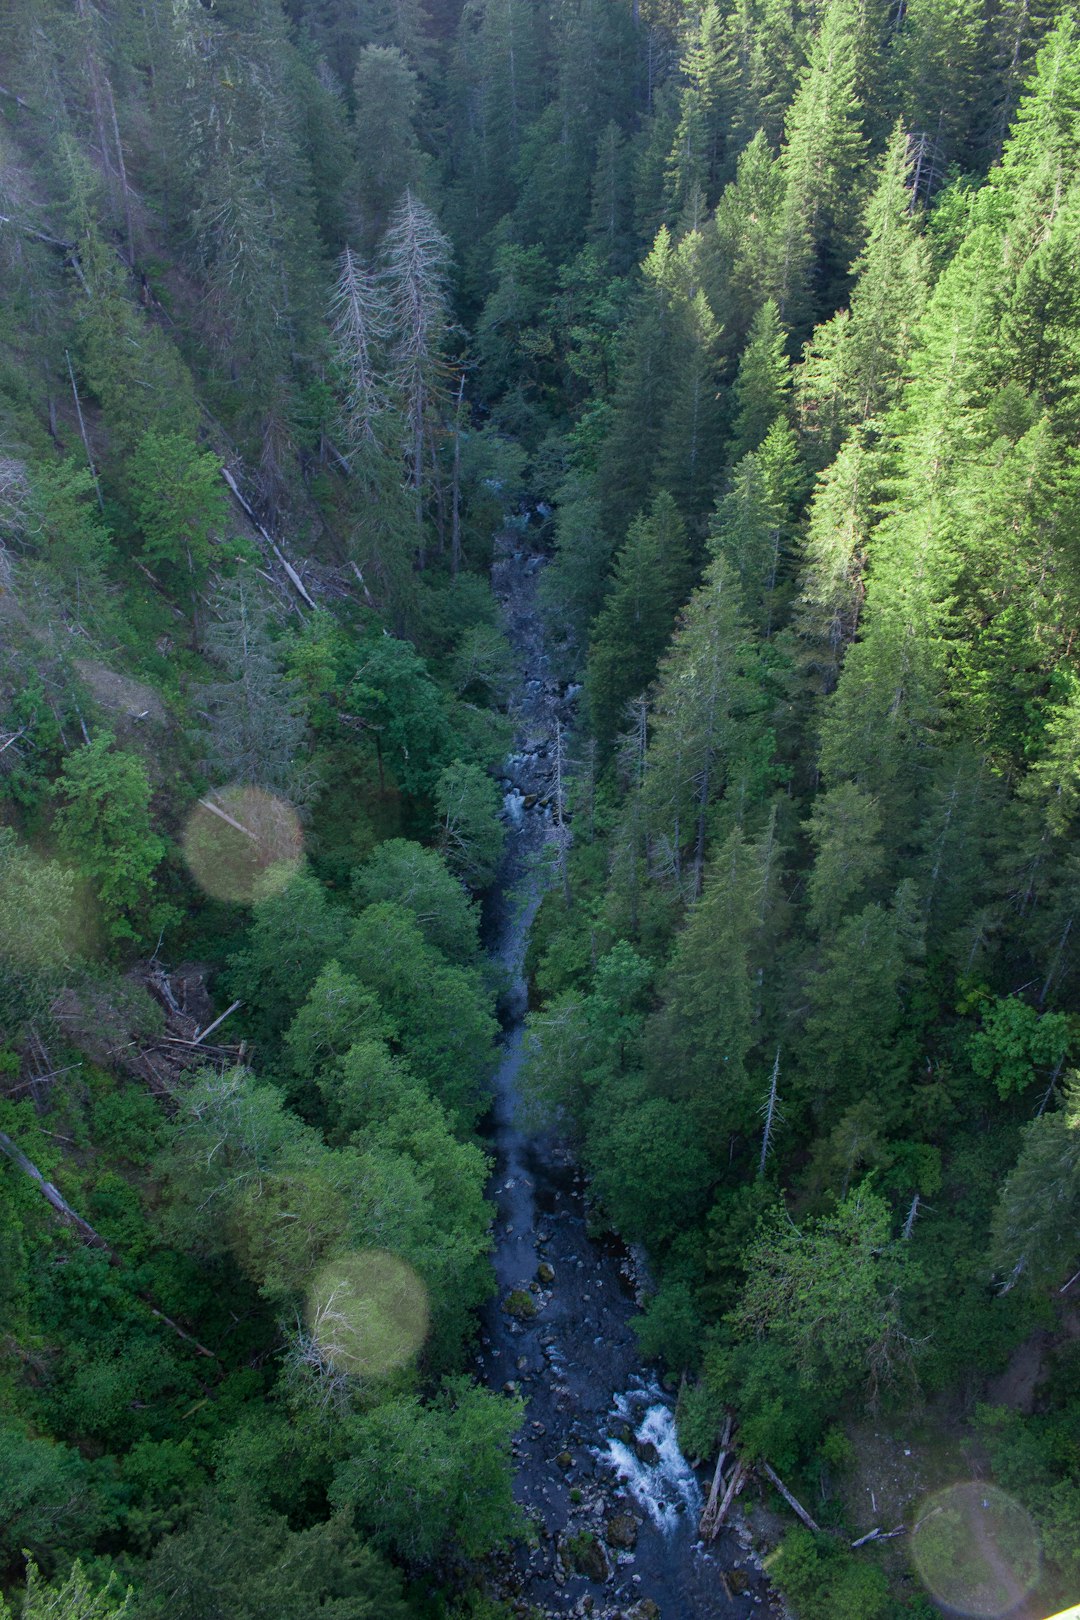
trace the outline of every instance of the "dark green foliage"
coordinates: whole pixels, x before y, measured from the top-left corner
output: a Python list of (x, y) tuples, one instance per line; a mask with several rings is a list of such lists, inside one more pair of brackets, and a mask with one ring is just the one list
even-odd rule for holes
[[(591, 1177), (596, 1213), (649, 1247), (658, 1287), (639, 1324), (642, 1351), (698, 1378), (679, 1397), (685, 1443), (707, 1454), (731, 1410), (742, 1456), (768, 1460), (842, 1537), (786, 1536), (770, 1568), (800, 1614), (875, 1620), (926, 1612), (881, 1548), (844, 1549), (862, 1454), (844, 1433), (870, 1400), (882, 1425), (910, 1424), (916, 1388), (965, 1415), (1027, 1337), (1045, 1353), (1030, 1413), (984, 1413), (981, 1456), (1035, 1516), (1046, 1558), (1039, 1613), (1076, 1598), (1077, 1376), (1065, 1318), (1080, 1258), (1076, 1080), (1080, 874), (1080, 458), (1080, 57), (1075, 10), (1036, 0), (698, 4), (468, 0), (77, 6), (18, 0), (5, 17), (0, 104), (0, 1125), (111, 1247), (111, 1258), (57, 1220), (17, 1161), (0, 1162), (0, 1562), (15, 1614), (384, 1616), (485, 1606), (437, 1589), (514, 1530), (508, 1445), (521, 1411), (462, 1380), (463, 1350), (491, 1286), (487, 1159), (470, 1134), (487, 1104), (497, 1032), (473, 899), (505, 872), (500, 780), (519, 698), (513, 654), (486, 578), (496, 546), (549, 546), (536, 679), (586, 683), (570, 746), (573, 844), (532, 930), (525, 1076), (534, 1106), (557, 1111)], [(188, 814), (232, 783), (290, 800), (307, 857), (240, 904), (203, 896), (182, 861)], [(359, 1376), (316, 1320), (315, 1276), (375, 1251), (397, 1257), (428, 1303), (428, 1334), (401, 1366)], [(241, 1003), (206, 1042), (207, 1070), (180, 1067), (194, 1033), (158, 975), (188, 956), (205, 965), (215, 1011)], [(191, 972), (181, 981), (197, 1028), (213, 1017)]]
[(193, 1620), (221, 1612), (245, 1618), (272, 1617), (276, 1620), (301, 1620), (313, 1605), (345, 1620), (402, 1620), (409, 1613), (398, 1574), (361, 1542), (343, 1514), (303, 1530), (292, 1531), (284, 1518), (236, 1503), (228, 1514), (200, 1514), (184, 1532), (163, 1541), (150, 1565), (138, 1613), (151, 1617), (174, 1615)]

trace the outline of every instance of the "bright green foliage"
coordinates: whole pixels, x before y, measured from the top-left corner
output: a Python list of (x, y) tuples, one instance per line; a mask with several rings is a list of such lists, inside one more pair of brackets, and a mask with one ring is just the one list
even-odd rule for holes
[(338, 961), (330, 960), (315, 980), (306, 999), (285, 1034), (285, 1042), (292, 1064), (306, 1086), (313, 1080), (322, 1085), (322, 1075), (362, 1040), (378, 1042), (392, 1034), (392, 1027), (373, 993), (365, 989), (339, 966)]
[(494, 881), (505, 848), (506, 830), (500, 819), (502, 802), (497, 783), (477, 765), (461, 760), (446, 766), (436, 784), (435, 803), (442, 819), (441, 846), (445, 863), (470, 890), (483, 890)]
[(970, 158), (970, 144), (978, 138), (976, 118), (983, 91), (979, 79), (985, 68), (982, 13), (973, 0), (914, 0), (905, 12), (899, 50), (903, 115), (907, 127), (929, 138), (932, 173), (923, 184), (940, 183), (949, 164), (959, 158)]
[(692, 21), (681, 67), (686, 81), (681, 94), (679, 121), (668, 166), (669, 207), (676, 216), (699, 210), (714, 195), (727, 135), (724, 114), (728, 112), (724, 68), (724, 19), (720, 6), (710, 0)]
[[(912, 1342), (926, 1343), (919, 1373), (936, 1403), (962, 1408), (1028, 1337), (1067, 1310), (1079, 1261), (1075, 1083), (1080, 856), (1080, 49), (1074, 8), (1045, 0), (177, 0), (167, 6), (21, 0), (7, 8), (0, 159), (0, 1067), (4, 1127), (116, 1250), (115, 1264), (57, 1221), (15, 1165), (0, 1170), (1, 1562), (20, 1606), (21, 1549), (41, 1565), (37, 1599), (58, 1612), (117, 1608), (117, 1592), (80, 1597), (117, 1567), (142, 1614), (349, 1618), (489, 1604), (457, 1597), (460, 1564), (511, 1527), (508, 1439), (517, 1410), (454, 1379), (491, 1286), (489, 1164), (472, 1131), (496, 1056), (491, 988), (469, 896), (518, 868), (501, 864), (500, 761), (513, 745), (519, 653), (548, 685), (587, 677), (574, 726), (565, 882), (543, 898), (528, 951), (530, 1097), (570, 1131), (595, 1195), (595, 1215), (647, 1244), (658, 1289), (641, 1322), (641, 1348), (698, 1377), (679, 1400), (687, 1443), (704, 1452), (731, 1409), (746, 1459), (767, 1458), (836, 1535), (786, 1537), (772, 1567), (798, 1611), (813, 1620), (929, 1611), (896, 1574), (892, 1547), (848, 1549), (859, 1394), (890, 1385), (897, 1433), (910, 1433)], [(989, 1415), (978, 1429), (1002, 1485), (1029, 1506), (1046, 1557), (1040, 1613), (1076, 1596), (1076, 1354), (1046, 1332), (1031, 1414)], [(163, 853), (194, 799), (233, 780), (307, 807), (310, 864), (249, 908), (198, 893)], [(305, 1305), (313, 1274), (384, 1251), (413, 1272), (430, 1314), (424, 1345), (391, 1375), (357, 1375)], [(207, 1071), (118, 975), (86, 969), (104, 939), (206, 964), (216, 1009), (243, 1002), (207, 1042)], [(507, 612), (511, 654), (487, 580), (494, 550), (546, 552), (542, 646)], [(212, 1013), (189, 977), (172, 985), (201, 1025)], [(226, 506), (220, 459), (252, 506)]]
[(691, 598), (660, 672), (652, 708), (651, 735), (643, 763), (641, 797), (647, 834), (654, 855), (680, 884), (688, 879), (691, 896), (700, 893), (714, 803), (722, 799), (729, 816), (736, 821), (763, 798), (767, 786), (771, 737), (748, 724), (760, 708), (760, 665), (745, 625), (737, 584), (723, 557), (708, 568), (703, 583)]
[(800, 593), (795, 605), (794, 627), (798, 640), (798, 654), (815, 689), (827, 693), (834, 690), (845, 650), (855, 636), (864, 597), (863, 571), (875, 489), (875, 462), (858, 434), (851, 435), (829, 468), (820, 477), (810, 504), (800, 580)]
[(412, 913), (427, 942), (451, 961), (464, 964), (475, 962), (479, 950), (477, 910), (438, 854), (408, 840), (396, 839), (381, 843), (354, 876), (354, 895), (363, 906), (387, 901)]
[(381, 902), (369, 905), (353, 927), (340, 957), (343, 966), (376, 995), (392, 1022), (405, 1058), (457, 1121), (472, 1125), (484, 1108), (496, 1025), (490, 1009), (490, 999), (476, 971), (449, 964), (427, 940), (415, 916), (403, 905)]
[(861, 126), (863, 112), (859, 92), (859, 10), (847, 0), (831, 0), (823, 9), (798, 90), (787, 115), (781, 165), (785, 180), (785, 196), (778, 224), (775, 295), (784, 324), (798, 330), (820, 298), (834, 293), (838, 276), (849, 263), (856, 240), (866, 149)]
[(447, 1381), (437, 1402), (426, 1406), (414, 1397), (394, 1399), (354, 1422), (350, 1432), (350, 1458), (339, 1468), (331, 1492), (334, 1503), (351, 1508), (376, 1541), (414, 1565), (429, 1565), (440, 1555), (452, 1550), (476, 1558), (502, 1544), (518, 1527), (518, 1512), (512, 1500), (509, 1460), (510, 1439), (522, 1420), (523, 1405), (498, 1397), (460, 1378)]
[(838, 1205), (834, 1214), (808, 1221), (800, 1230), (783, 1215), (767, 1220), (746, 1253), (748, 1281), (730, 1321), (734, 1332), (748, 1338), (764, 1338), (778, 1347), (801, 1384), (824, 1384), (837, 1394), (862, 1388), (873, 1393), (902, 1373), (909, 1352), (898, 1314), (897, 1293), (901, 1275), (902, 1250), (890, 1233), (891, 1217), (885, 1201), (865, 1187), (855, 1190)]
[(787, 1532), (770, 1564), (770, 1575), (806, 1620), (883, 1620), (893, 1610), (885, 1571), (878, 1566), (861, 1562), (847, 1554), (832, 1537), (815, 1537), (801, 1526)]
[(981, 1078), (992, 1079), (1000, 1097), (1004, 1099), (1029, 1089), (1039, 1074), (1059, 1074), (1066, 1060), (1073, 1040), (1069, 1019), (1062, 1013), (1040, 1013), (1016, 996), (995, 1002), (984, 1010), (981, 1028), (971, 1037), (970, 1050), (972, 1068)]
[(177, 350), (136, 304), (131, 276), (117, 253), (91, 227), (80, 245), (80, 263), (83, 271), (82, 294), (76, 306), (81, 367), (86, 381), (100, 401), (114, 452), (131, 452), (152, 420), (161, 432), (193, 435), (199, 417), (191, 377)]
[(27, 1588), (21, 1611), (22, 1620), (126, 1620), (133, 1612), (132, 1606), (133, 1594), (130, 1586), (124, 1594), (118, 1579), (112, 1575), (104, 1586), (96, 1587), (88, 1578), (80, 1561), (76, 1560), (66, 1580), (48, 1583), (43, 1580), (34, 1562), (30, 1560), (27, 1567)]
[(854, 282), (848, 307), (816, 330), (798, 374), (799, 407), (805, 431), (813, 438), (822, 461), (836, 452), (847, 429), (889, 408), (899, 398), (917, 324), (925, 305), (928, 289), (928, 255), (911, 208), (912, 158), (906, 133), (899, 127), (893, 134), (882, 162), (877, 186), (867, 203), (863, 225), (866, 241), (851, 270)]
[(742, 595), (758, 630), (767, 637), (783, 615), (785, 588), (790, 570), (795, 506), (803, 485), (798, 445), (793, 431), (782, 415), (775, 418), (757, 449), (747, 452), (732, 470), (729, 490), (718, 503), (710, 523), (710, 551), (727, 559), (737, 576)]
[(53, 819), (60, 850), (70, 858), (77, 872), (88, 881), (99, 907), (102, 927), (111, 941), (135, 940), (148, 930), (151, 909), (152, 877), (165, 852), (165, 842), (154, 832), (150, 816), (151, 785), (141, 758), (114, 748), (111, 734), (104, 732), (69, 756), (53, 791), (60, 804)]
[(769, 298), (754, 317), (733, 388), (736, 412), (728, 455), (732, 465), (747, 453), (758, 449), (774, 421), (786, 411), (791, 385), (791, 370), (787, 352), (787, 337), (781, 325), (776, 303)]
[(31, 532), (44, 565), (71, 591), (76, 591), (81, 609), (84, 591), (86, 608), (93, 612), (114, 552), (113, 540), (99, 510), (93, 476), (87, 468), (71, 460), (35, 468), (33, 476), (34, 521)]
[(744, 342), (755, 316), (769, 298), (778, 293), (777, 246), (786, 187), (785, 174), (762, 130), (758, 130), (739, 158), (734, 180), (725, 189), (715, 209), (713, 253), (714, 268), (709, 283), (710, 302), (729, 342)]
[(410, 644), (384, 635), (365, 642), (347, 701), (355, 706), (375, 740), (380, 764), (392, 773), (399, 787), (408, 794), (432, 794), (439, 771), (451, 752), (450, 728), (440, 694), (420, 656)]
[(208, 452), (200, 452), (192, 441), (179, 434), (151, 431), (142, 437), (128, 465), (135, 513), (142, 531), (144, 553), (149, 561), (187, 572), (193, 589), (202, 583), (209, 565), (212, 541), (222, 538), (228, 510), (217, 458)]
[(718, 463), (719, 430), (717, 397), (720, 325), (706, 289), (707, 259), (705, 237), (697, 228), (675, 242), (666, 226), (661, 228), (643, 265), (643, 285), (630, 308), (620, 343), (612, 414), (599, 463), (599, 486), (608, 533), (620, 533), (660, 486), (674, 496), (687, 519), (698, 514), (707, 504)]
[(72, 874), (57, 863), (40, 860), (22, 846), (10, 828), (0, 826), (0, 1028), (13, 1037), (26, 1019), (40, 1016), (47, 1007), (50, 991), (59, 981), (59, 975), (73, 960), (77, 943), (72, 925), (74, 895)]

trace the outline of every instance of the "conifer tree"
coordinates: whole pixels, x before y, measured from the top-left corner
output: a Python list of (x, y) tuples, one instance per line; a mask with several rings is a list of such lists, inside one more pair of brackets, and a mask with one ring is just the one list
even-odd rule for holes
[(901, 127), (896, 127), (882, 162), (877, 186), (868, 201), (864, 217), (865, 245), (851, 268), (853, 284), (849, 307), (818, 328), (809, 344), (797, 377), (800, 418), (818, 459), (824, 463), (833, 457), (847, 429), (885, 411), (899, 398), (917, 324), (925, 306), (929, 283), (928, 254), (917, 229), (911, 192), (912, 160), (909, 140)]
[(735, 410), (731, 442), (728, 449), (729, 462), (733, 465), (748, 453), (758, 449), (776, 418), (787, 410), (791, 386), (791, 368), (787, 353), (787, 338), (781, 324), (775, 300), (769, 298), (754, 317), (733, 387)]
[(833, 300), (856, 245), (862, 189), (861, 176), (866, 150), (862, 129), (862, 109), (858, 89), (858, 15), (850, 0), (832, 0), (824, 7), (797, 93), (788, 112), (781, 163), (785, 180), (784, 204), (778, 224), (775, 295), (785, 326), (797, 330), (812, 312)]
[(793, 624), (797, 639), (797, 654), (814, 690), (827, 694), (835, 688), (845, 651), (856, 635), (865, 591), (863, 575), (877, 483), (877, 461), (861, 436), (851, 435), (830, 467), (820, 477), (810, 505)]
[(367, 251), (374, 247), (386, 226), (393, 209), (404, 192), (417, 186), (422, 167), (422, 157), (415, 127), (418, 111), (419, 91), (417, 77), (402, 50), (395, 45), (367, 45), (360, 51), (353, 77), (355, 109), (356, 177), (355, 203), (361, 239)]
[(601, 744), (609, 748), (620, 728), (626, 703), (650, 683), (672, 628), (677, 609), (688, 582), (688, 561), (685, 529), (671, 496), (661, 491), (647, 511), (634, 520), (615, 560), (611, 589), (593, 627), (586, 679), (591, 728)]
[(297, 687), (283, 672), (271, 639), (269, 611), (254, 581), (243, 571), (220, 585), (213, 599), (215, 617), (205, 631), (205, 646), (211, 660), (221, 668), (222, 678), (206, 684), (198, 694), (206, 723), (205, 742), (208, 766), (219, 784), (246, 783), (303, 805), (309, 793), (302, 748), (306, 728)]
[(789, 423), (782, 416), (774, 421), (759, 447), (743, 456), (732, 472), (729, 490), (718, 503), (709, 526), (711, 554), (725, 557), (736, 574), (749, 617), (760, 634), (770, 636), (782, 617), (783, 597), (794, 529), (794, 513), (804, 484), (797, 442)]
[(706, 0), (698, 15), (691, 20), (681, 65), (684, 84), (680, 97), (679, 121), (668, 163), (666, 191), (670, 216), (676, 219), (683, 215), (696, 194), (708, 204), (714, 201), (724, 153), (726, 113), (730, 116), (725, 80), (724, 39), (724, 20), (717, 0)]
[(693, 593), (661, 669), (652, 710), (652, 728), (642, 789), (653, 866), (668, 873), (691, 898), (701, 891), (713, 805), (730, 785), (739, 784), (731, 794), (730, 815), (738, 825), (743, 811), (762, 794), (768, 768), (755, 749), (762, 747), (767, 758), (772, 738), (760, 732), (751, 742), (747, 722), (760, 698), (757, 661), (745, 624), (736, 579), (722, 557), (708, 567), (703, 584)]

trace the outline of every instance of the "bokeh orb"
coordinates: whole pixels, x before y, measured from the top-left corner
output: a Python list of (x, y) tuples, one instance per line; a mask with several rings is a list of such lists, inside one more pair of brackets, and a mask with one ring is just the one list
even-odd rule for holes
[(371, 1250), (331, 1258), (322, 1264), (311, 1283), (306, 1300), (306, 1325), (322, 1356), (336, 1368), (364, 1378), (383, 1377), (408, 1362), (421, 1348), (427, 1335), (429, 1319), (427, 1292), (424, 1284), (410, 1264), (385, 1250)]
[(933, 1597), (947, 1610), (985, 1620), (999, 1620), (1022, 1603), (1039, 1581), (1040, 1551), (1037, 1533), (1029, 1514), (1015, 1499), (996, 1486), (977, 1480), (952, 1485), (932, 1495), (922, 1506), (910, 1546), (918, 1574)]
[(182, 840), (186, 861), (197, 883), (213, 898), (247, 905), (282, 889), (296, 870), (304, 850), (299, 816), (288, 802), (261, 789), (246, 785), (235, 785), (206, 795), (198, 802), (188, 818)]

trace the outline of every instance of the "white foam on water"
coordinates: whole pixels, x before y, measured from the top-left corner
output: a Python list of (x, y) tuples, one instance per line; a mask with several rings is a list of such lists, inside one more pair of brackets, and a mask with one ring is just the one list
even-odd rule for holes
[(524, 811), (524, 795), (515, 787), (504, 795), (503, 802), (506, 819), (514, 826), (519, 826), (523, 823)]
[(658, 1456), (656, 1464), (642, 1462), (632, 1446), (616, 1438), (609, 1438), (604, 1449), (595, 1453), (599, 1460), (613, 1468), (635, 1500), (665, 1534), (671, 1534), (689, 1514), (695, 1523), (703, 1502), (697, 1480), (678, 1445), (673, 1411), (663, 1401), (658, 1386), (649, 1385), (615, 1397), (614, 1416), (632, 1427), (637, 1443), (654, 1445)]

